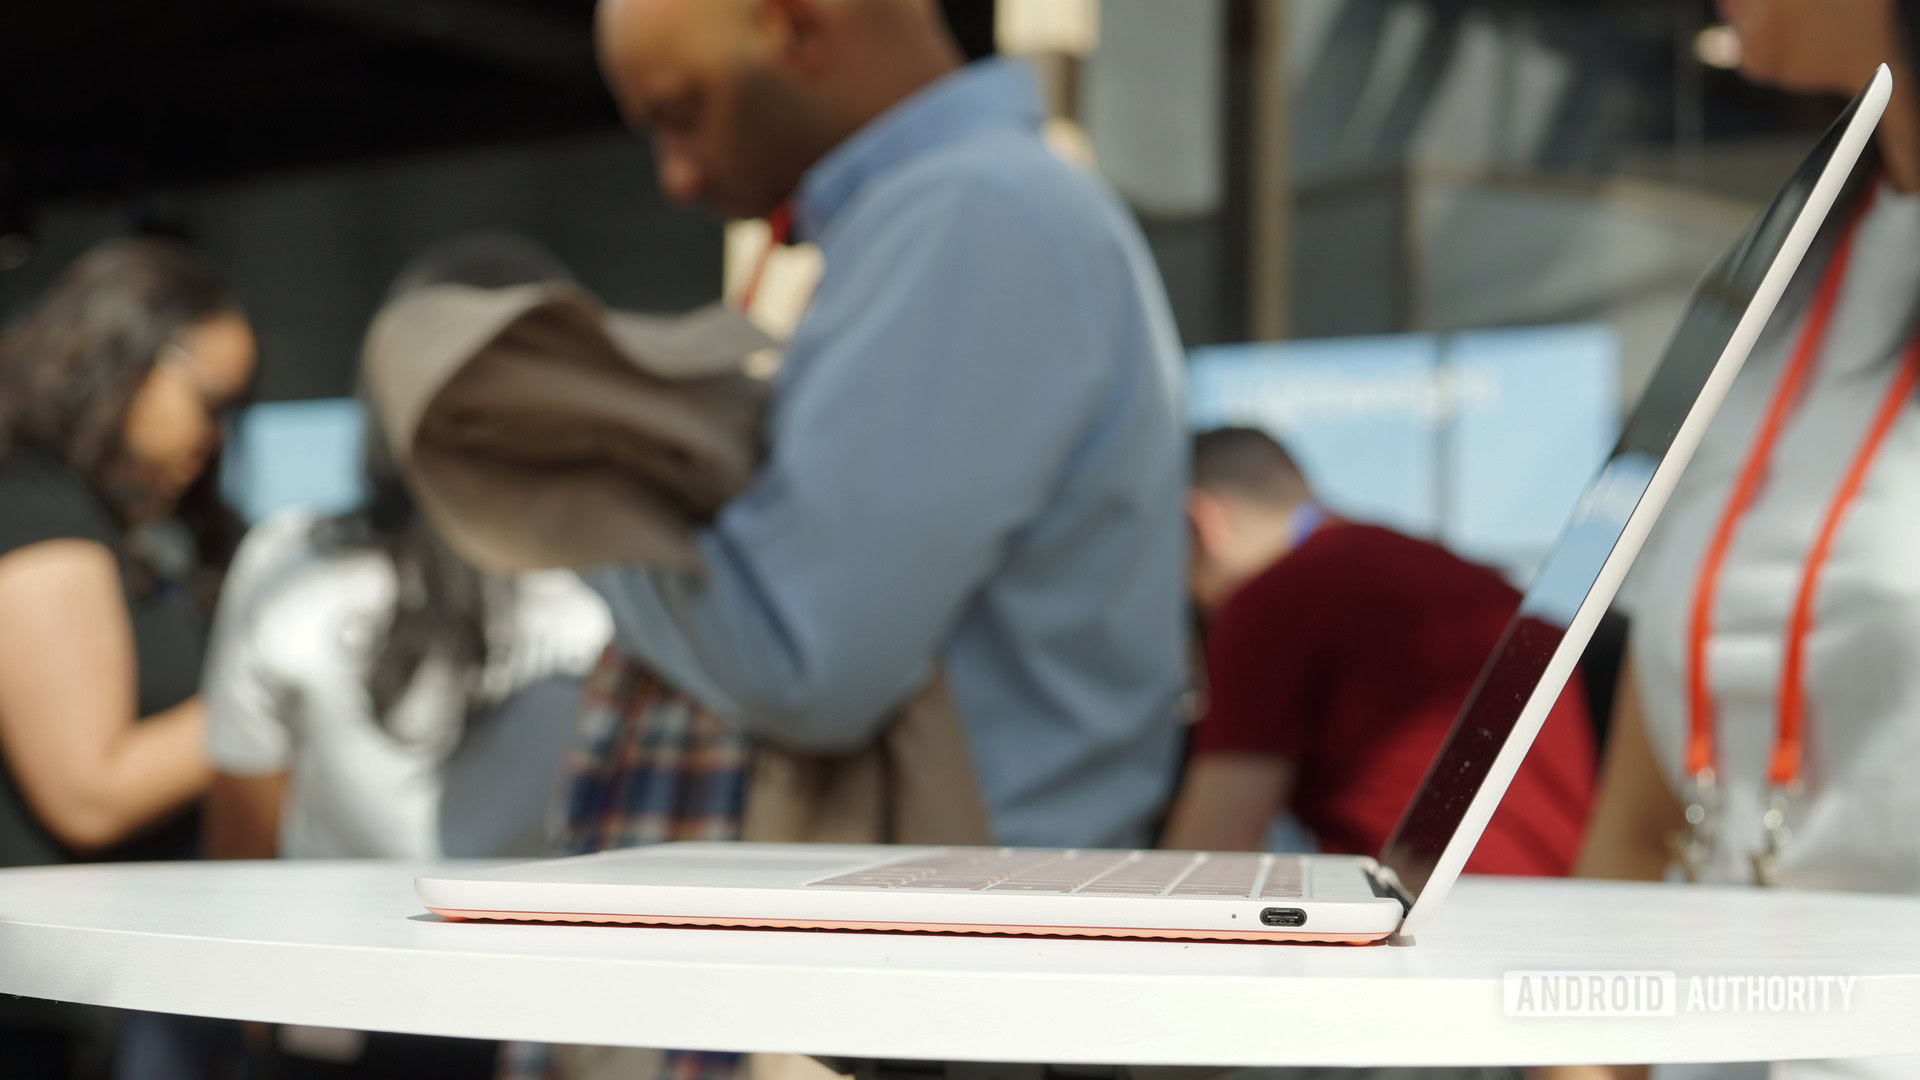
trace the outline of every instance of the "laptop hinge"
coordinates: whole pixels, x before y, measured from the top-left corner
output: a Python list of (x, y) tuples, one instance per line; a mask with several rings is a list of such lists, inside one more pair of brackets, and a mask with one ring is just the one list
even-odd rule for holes
[(1414, 900), (1401, 883), (1392, 868), (1374, 861), (1367, 869), (1366, 876), (1376, 896), (1393, 899), (1399, 902), (1402, 908), (1403, 918), (1412, 906)]

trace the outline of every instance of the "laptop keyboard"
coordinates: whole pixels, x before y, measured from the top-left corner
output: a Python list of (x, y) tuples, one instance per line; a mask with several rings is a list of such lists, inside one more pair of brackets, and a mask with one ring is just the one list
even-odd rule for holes
[(1295, 855), (1009, 849), (939, 849), (865, 867), (853, 872), (808, 883), (808, 887), (966, 891), (1118, 897), (1225, 898), (1286, 900), (1303, 898), (1305, 860)]

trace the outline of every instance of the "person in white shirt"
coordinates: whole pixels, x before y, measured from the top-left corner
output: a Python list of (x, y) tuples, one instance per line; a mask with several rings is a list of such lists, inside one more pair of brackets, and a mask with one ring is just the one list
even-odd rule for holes
[[(557, 772), (559, 752), (578, 706), (582, 677), (609, 638), (610, 623), (599, 599), (567, 572), (525, 574), (508, 582), (453, 568), (459, 592), (432, 598), (434, 568), (417, 548), (407, 551), (409, 536), (381, 537), (358, 515), (319, 521), (290, 511), (268, 520), (251, 533), (235, 565), (245, 587), (231, 590), (217, 620), (206, 686), (210, 713), (209, 750), (217, 773), (208, 806), (209, 853), (216, 857), (403, 858), (507, 853), (529, 831)], [(442, 820), (447, 771), (458, 768), (470, 742), (504, 737), (493, 728), (542, 724), (558, 736), (531, 741), (552, 752), (502, 764), (495, 802), (471, 802), (465, 809), (492, 817), (493, 827)], [(449, 845), (448, 833), (483, 838)]]
[[(541, 572), (503, 578), (479, 572), (455, 555), (420, 514), (370, 423), (366, 458), (370, 495), (364, 506), (334, 519), (284, 512), (251, 532), (234, 563), (215, 623), (204, 683), (209, 717), (208, 748), (217, 774), (207, 805), (207, 847), (212, 857), (393, 858), (528, 853), (578, 710), (583, 677), (612, 635), (605, 604), (569, 572)], [(566, 277), (564, 269), (526, 242), (482, 236), (433, 250), (404, 273), (395, 294), (442, 282), (494, 288)]]
[[(1741, 38), (1747, 76), (1796, 91), (1853, 94), (1884, 60), (1894, 64), (1894, 97), (1878, 135), (1879, 169), (1840, 207), (1726, 401), (1640, 558), (1621, 600), (1632, 617), (1631, 639), (1598, 798), (1576, 873), (1591, 877), (1774, 885), (1796, 888), (1920, 892), (1920, 789), (1910, 781), (1920, 755), (1920, 463), (1920, 106), (1894, 0), (1723, 0), (1722, 8)], [(1773, 1077), (1912, 1077), (1920, 1074), (1920, 1058), (1775, 1063)], [(1766, 1076), (1766, 1065), (1656, 1070), (1662, 1076)], [(1543, 1071), (1555, 1079), (1646, 1076), (1645, 1066)]]

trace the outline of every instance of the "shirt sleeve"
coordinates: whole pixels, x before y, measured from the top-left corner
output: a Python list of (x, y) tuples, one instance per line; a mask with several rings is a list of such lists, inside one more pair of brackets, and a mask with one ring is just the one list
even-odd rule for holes
[(291, 515), (269, 522), (251, 533), (237, 554), (223, 590), (212, 629), (202, 687), (208, 721), (207, 742), (209, 757), (218, 772), (239, 776), (261, 776), (284, 772), (291, 766), (292, 742), (287, 713), (291, 696), (290, 683), (276, 672), (270, 636), (261, 631), (261, 615), (275, 583), (298, 557), (293, 547), (304, 551), (309, 520)]
[(511, 646), (504, 654), (490, 659), (481, 685), (482, 704), (491, 708), (532, 684), (554, 678), (584, 679), (609, 643), (612, 631), (606, 604), (571, 571), (537, 571), (520, 574), (514, 583), (515, 623)]
[(0, 555), (47, 541), (74, 539), (90, 541), (118, 551), (119, 535), (106, 511), (78, 475), (29, 454), (18, 454), (17, 459), (0, 462)]
[(602, 569), (588, 579), (608, 599), (621, 645), (689, 693), (763, 737), (814, 753), (847, 750), (866, 743), (885, 714), (929, 676), (934, 655), (970, 600), (1049, 499), (1098, 405), (1103, 329), (1075, 293), (1108, 267), (1076, 267), (1048, 237), (1050, 226), (988, 180), (887, 196), (899, 205), (867, 207), (834, 246), (847, 256), (791, 346), (771, 428), (770, 457), (753, 484), (698, 540), (704, 575), (675, 575), (634, 568)]
[(1339, 605), (1321, 602), (1320, 575), (1308, 566), (1282, 566), (1253, 581), (1227, 602), (1208, 631), (1205, 659), (1207, 706), (1193, 739), (1193, 754), (1238, 753), (1301, 760), (1308, 752), (1311, 724), (1324, 713), (1331, 676)]

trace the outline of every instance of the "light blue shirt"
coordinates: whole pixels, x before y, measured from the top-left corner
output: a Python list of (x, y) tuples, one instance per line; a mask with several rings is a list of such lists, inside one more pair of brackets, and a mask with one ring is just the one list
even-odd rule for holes
[(1032, 75), (1016, 61), (989, 61), (964, 69), (915, 95), (847, 140), (806, 175), (795, 206), (800, 231), (823, 248), (826, 267), (813, 305), (788, 347), (768, 418), (769, 457), (752, 486), (699, 537), (703, 576), (610, 567), (592, 575), (614, 612), (620, 643), (677, 685), (755, 734), (804, 752), (845, 752), (869, 743), (888, 715), (944, 664), (998, 840), (1022, 845), (1140, 844), (1173, 783), (1185, 654), (1183, 493), (1187, 474), (1179, 344), (1157, 272), (1129, 214), (1099, 181), (1059, 161), (1040, 140), (1041, 105)]

